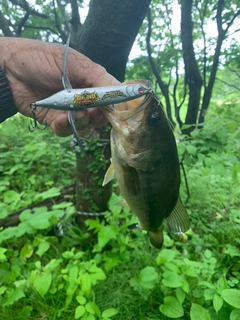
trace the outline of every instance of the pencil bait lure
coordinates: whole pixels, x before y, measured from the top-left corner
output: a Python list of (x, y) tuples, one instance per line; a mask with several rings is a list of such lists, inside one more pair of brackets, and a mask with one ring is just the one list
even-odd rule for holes
[(88, 88), (80, 89), (73, 89), (63, 90), (49, 97), (31, 104), (32, 107), (37, 107), (39, 106), (59, 110), (79, 110), (89, 108), (100, 107), (108, 105), (117, 104), (122, 102), (126, 102), (140, 97), (152, 92), (152, 89), (145, 86), (141, 84), (128, 84), (130, 85), (113, 86)]

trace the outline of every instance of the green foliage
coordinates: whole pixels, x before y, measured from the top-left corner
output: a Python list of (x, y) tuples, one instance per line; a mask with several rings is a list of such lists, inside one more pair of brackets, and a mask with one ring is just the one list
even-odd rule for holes
[[(151, 247), (146, 233), (138, 230), (129, 230), (128, 226), (138, 221), (129, 210), (117, 205), (122, 198), (113, 193), (109, 203), (109, 209), (104, 218), (89, 219), (86, 223), (87, 233), (81, 233), (73, 218), (75, 211), (70, 198), (56, 205), (54, 199), (63, 185), (72, 181), (74, 170), (74, 157), (68, 149), (69, 141), (60, 140), (47, 130), (31, 133), (27, 132), (27, 123), (19, 117), (14, 117), (0, 126), (1, 152), (0, 164), (1, 168), (1, 220), (14, 210), (24, 207), (34, 201), (51, 199), (53, 205), (24, 210), (20, 216), (20, 224), (0, 230), (0, 306), (1, 320), (23, 320), (32, 318), (61, 319), (78, 319), (155, 320), (159, 319), (214, 320), (238, 320), (240, 315), (240, 277), (239, 272), (240, 218), (239, 214), (240, 192), (239, 114), (234, 116), (222, 106), (222, 113), (217, 113), (218, 106), (213, 105), (211, 110), (214, 121), (208, 120), (204, 129), (194, 131), (190, 138), (178, 137), (179, 155), (184, 164), (190, 191), (190, 197), (186, 206), (191, 218), (192, 232), (188, 232), (189, 241), (181, 242), (185, 239), (170, 235), (164, 225), (164, 247), (159, 251)], [(61, 238), (55, 235), (54, 230), (58, 224), (65, 226), (65, 233)], [(184, 179), (182, 179), (182, 197), (186, 199)], [(35, 180), (27, 181), (34, 173), (36, 176)], [(12, 170), (15, 165), (19, 165), (19, 169)]]
[[(13, 119), (10, 119), (2, 124), (0, 128), (0, 174), (1, 178), (0, 185), (0, 218), (4, 218), (9, 213), (22, 207), (25, 207), (35, 201), (38, 201), (54, 197), (60, 194), (60, 186), (72, 183), (75, 172), (75, 159), (74, 155), (70, 150), (70, 138), (60, 138), (53, 135), (48, 128), (42, 131), (37, 130), (33, 133), (28, 132), (28, 126), (27, 119), (17, 116)], [(19, 139), (19, 132), (25, 133), (24, 138)]]
[[(204, 119), (199, 111), (202, 107), (212, 109), (211, 102), (205, 105), (206, 99), (209, 93), (210, 98), (220, 93), (223, 98), (228, 97), (228, 104), (233, 108), (235, 104), (231, 99), (239, 96), (239, 30), (238, 26), (240, 18), (237, 1), (232, 2), (228, 1), (218, 2), (211, 0), (207, 1), (203, 0), (191, 1), (189, 8), (191, 7), (191, 17), (187, 17), (182, 8), (184, 3), (168, 0), (160, 1), (152, 0), (150, 8), (151, 19), (146, 17), (137, 36), (137, 42), (142, 54), (129, 62), (125, 78), (133, 78), (138, 79), (144, 77), (152, 81), (154, 90), (159, 94), (164, 105), (167, 109), (170, 120), (177, 121), (180, 126), (186, 122), (191, 125), (198, 125), (198, 115), (202, 123)], [(199, 76), (202, 80), (201, 93), (201, 99), (192, 103), (190, 96), (197, 96), (193, 89)], [(184, 26), (190, 18), (192, 22), (192, 36), (187, 36), (187, 44), (183, 42)], [(156, 68), (151, 68), (148, 58), (150, 46), (151, 56)], [(228, 33), (219, 35), (218, 30), (229, 28)], [(187, 66), (191, 68), (191, 73), (186, 76)], [(192, 84), (188, 86), (189, 78), (193, 77)], [(147, 39), (151, 28), (151, 36), (147, 44)], [(223, 45), (219, 43), (225, 38)], [(217, 22), (223, 25), (217, 27)], [(220, 45), (222, 49), (215, 49)], [(191, 55), (191, 48), (195, 49)], [(213, 87), (210, 80), (213, 80)]]

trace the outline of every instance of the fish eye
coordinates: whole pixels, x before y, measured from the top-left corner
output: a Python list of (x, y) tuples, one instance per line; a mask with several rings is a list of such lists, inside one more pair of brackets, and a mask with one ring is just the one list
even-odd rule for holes
[(160, 117), (159, 113), (157, 112), (155, 112), (151, 114), (148, 119), (148, 124), (152, 127), (157, 127), (159, 125)]

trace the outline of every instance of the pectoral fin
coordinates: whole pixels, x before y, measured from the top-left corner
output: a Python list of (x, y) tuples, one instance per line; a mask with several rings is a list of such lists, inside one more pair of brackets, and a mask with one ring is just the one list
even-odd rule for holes
[(106, 173), (105, 172), (104, 180), (102, 184), (102, 186), (104, 186), (112, 180), (114, 179), (115, 175), (114, 167), (112, 163), (111, 164), (108, 169)]
[(176, 204), (174, 208), (168, 218), (166, 218), (168, 227), (171, 233), (172, 232), (174, 234), (179, 234), (177, 235), (184, 233), (190, 229), (190, 223), (188, 215), (186, 210), (181, 201), (181, 200), (179, 196)]
[(129, 209), (130, 208), (128, 204), (125, 199), (123, 199), (118, 203), (115, 205), (120, 206), (124, 208), (128, 208)]

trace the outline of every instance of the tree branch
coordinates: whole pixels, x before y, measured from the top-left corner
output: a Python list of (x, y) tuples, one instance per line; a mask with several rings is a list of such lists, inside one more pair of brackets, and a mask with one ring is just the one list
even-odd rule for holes
[(234, 88), (239, 91), (240, 91), (240, 88), (225, 81), (216, 77), (215, 79), (229, 86), (230, 87)]
[(40, 13), (39, 12), (35, 10), (30, 7), (29, 6), (29, 2), (28, 4), (27, 1), (12, 0), (8, 0), (13, 4), (19, 6), (25, 10), (25, 2), (26, 4), (27, 2), (30, 14), (31, 15), (37, 16), (44, 19), (48, 19), (50, 17), (46, 14)]
[(8, 21), (7, 21), (2, 12), (1, 10), (0, 12), (0, 28), (2, 31), (5, 37), (13, 37), (14, 35), (10, 28), (9, 27)]
[(240, 10), (237, 11), (232, 18), (228, 24), (228, 27), (225, 29), (223, 29), (222, 24), (222, 14), (224, 7), (224, 0), (218, 0), (217, 14), (216, 18), (218, 31), (218, 35), (217, 42), (214, 54), (213, 61), (207, 86), (203, 96), (203, 98), (199, 119), (199, 123), (204, 123), (205, 118), (209, 105), (216, 76), (219, 63), (219, 58), (221, 54), (221, 48), (227, 32), (230, 26), (233, 22), (236, 17), (240, 14)]
[[(178, 64), (179, 62), (178, 55), (176, 55), (175, 64), (175, 73), (176, 79), (173, 86), (173, 90), (171, 96), (173, 97), (174, 107), (175, 116), (178, 123), (181, 129), (183, 123), (180, 116), (180, 109), (182, 104), (181, 103), (179, 107), (177, 101), (177, 89), (179, 81)], [(171, 46), (173, 50), (175, 49), (174, 40), (171, 25), (172, 24), (165, 20), (166, 25), (168, 29), (170, 36), (170, 40)], [(171, 13), (168, 6), (166, 6), (167, 17), (169, 17)]]
[(26, 0), (23, 0), (22, 3), (21, 7), (26, 11), (24, 16), (20, 21), (17, 27), (17, 36), (19, 36), (20, 37), (22, 32), (22, 28), (23, 28), (30, 15), (30, 12), (29, 5)]
[(227, 66), (227, 67), (230, 71), (234, 73), (240, 78), (240, 73), (237, 71)]
[(81, 25), (81, 23), (80, 18), (78, 5), (77, 0), (70, 0), (71, 4), (72, 14), (71, 21), (70, 21), (74, 29), (80, 30), (79, 29), (79, 28)]
[(233, 31), (233, 32), (228, 35), (231, 36), (236, 33), (240, 31), (240, 28)]
[(55, 5), (55, 0), (53, 0), (54, 14), (55, 20), (55, 24), (58, 31), (60, 35), (60, 36), (64, 43), (67, 41), (67, 35), (63, 32), (60, 24), (59, 17), (57, 13), (57, 11)]
[(224, 0), (218, 0), (217, 10), (216, 21), (217, 21), (217, 25), (218, 33), (219, 35), (223, 33), (224, 31), (222, 27), (222, 13), (224, 4)]
[(38, 26), (29, 25), (25, 25), (24, 27), (30, 29), (43, 30), (45, 30), (52, 31), (50, 32), (57, 35), (56, 31), (50, 27)]
[(230, 27), (233, 23), (236, 18), (240, 15), (240, 8), (234, 15), (230, 21), (227, 25), (227, 28), (225, 29), (226, 33)]
[(150, 41), (151, 37), (152, 27), (152, 23), (151, 12), (150, 7), (147, 12), (148, 28), (148, 30), (146, 40), (148, 56), (151, 67), (154, 75), (164, 96), (166, 104), (166, 109), (168, 118), (172, 124), (173, 126), (174, 124), (174, 122), (172, 118), (171, 107), (171, 106), (168, 89), (168, 85), (166, 85), (163, 81), (161, 77), (158, 69), (152, 57), (152, 53)]
[(62, 19), (64, 24), (64, 30), (66, 30), (67, 37), (70, 32), (69, 23), (69, 17), (66, 16), (66, 12), (67, 12), (65, 9), (65, 4), (63, 4), (62, 5), (61, 0), (56, 0), (57, 2), (58, 8), (60, 8), (61, 12)]
[(204, 91), (206, 88), (206, 80), (207, 64), (207, 60), (206, 43), (206, 35), (204, 29), (204, 17), (206, 16), (206, 12), (208, 4), (209, 1), (207, 0), (204, 3), (203, 11), (201, 13), (201, 9), (198, 7), (198, 3), (196, 4), (200, 18), (200, 26), (203, 38), (203, 42), (204, 46), (203, 51), (203, 64), (204, 62), (203, 71), (203, 81)]
[(185, 84), (189, 89), (189, 93), (188, 106), (187, 113), (185, 119), (185, 124), (192, 126), (187, 129), (183, 129), (182, 132), (189, 134), (194, 128), (197, 122), (199, 106), (201, 97), (202, 80), (194, 50), (193, 41), (193, 33), (192, 10), (193, 0), (181, 0), (181, 33), (182, 47), (183, 57), (185, 69)]

